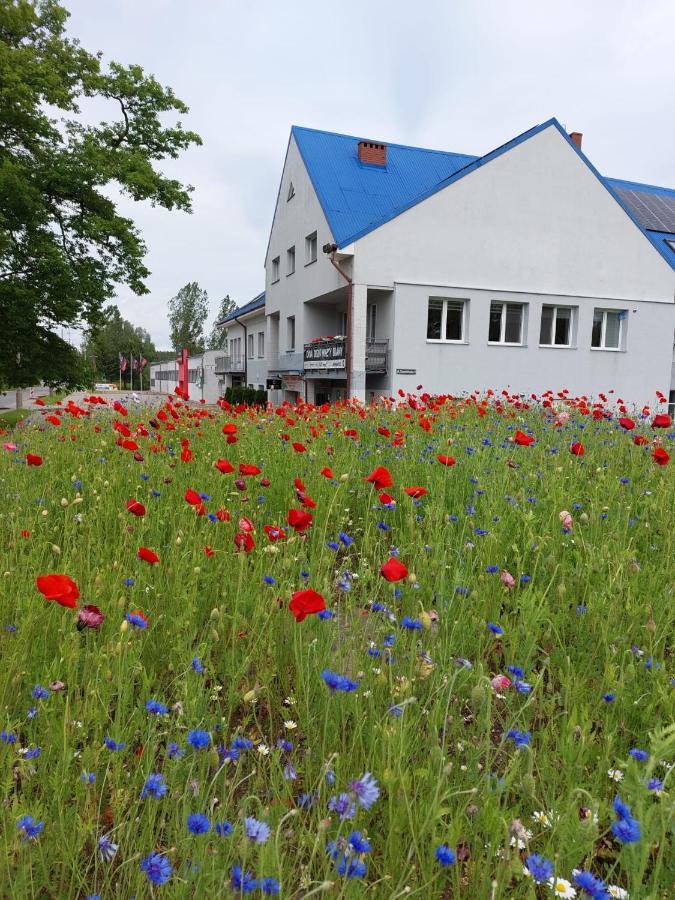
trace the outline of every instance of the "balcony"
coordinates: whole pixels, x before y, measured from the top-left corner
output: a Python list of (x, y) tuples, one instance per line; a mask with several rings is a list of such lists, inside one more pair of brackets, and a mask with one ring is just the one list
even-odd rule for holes
[[(346, 340), (342, 338), (321, 339), (304, 345), (304, 368), (306, 372), (322, 372), (346, 369)], [(386, 374), (388, 363), (388, 340), (367, 339), (366, 344), (366, 374)]]
[(243, 356), (220, 356), (215, 358), (215, 374), (243, 373), (245, 369), (245, 361)]
[(302, 373), (303, 369), (303, 353), (294, 351), (283, 351), (268, 359), (268, 368), (269, 372), (285, 372)]

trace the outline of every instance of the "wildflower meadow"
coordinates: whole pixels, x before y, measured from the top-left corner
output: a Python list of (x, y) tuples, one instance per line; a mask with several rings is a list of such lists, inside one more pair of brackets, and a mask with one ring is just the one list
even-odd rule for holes
[(376, 405), (213, 407), (172, 397), (152, 407), (92, 397), (36, 412), (29, 424), (1, 436), (2, 532), (0, 776), (2, 780), (0, 894), (4, 898), (178, 898), (234, 896), (424, 898), (664, 898), (674, 896), (672, 627), (675, 619), (675, 429), (659, 397), (652, 408), (630, 411), (609, 395), (595, 401), (550, 393), (527, 400), (506, 392), (458, 399), (428, 396), (420, 390)]

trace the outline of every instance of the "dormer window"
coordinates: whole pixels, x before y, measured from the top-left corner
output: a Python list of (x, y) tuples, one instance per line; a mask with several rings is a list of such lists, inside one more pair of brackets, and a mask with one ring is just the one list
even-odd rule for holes
[(289, 185), (287, 197), (287, 202), (291, 200), (295, 195), (295, 190), (292, 180)]

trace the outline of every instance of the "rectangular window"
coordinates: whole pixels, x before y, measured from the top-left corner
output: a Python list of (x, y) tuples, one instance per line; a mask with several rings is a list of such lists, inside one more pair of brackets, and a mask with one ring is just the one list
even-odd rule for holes
[(375, 304), (372, 304), (367, 307), (367, 339), (374, 341), (376, 336), (376, 318), (377, 308)]
[(287, 275), (292, 275), (295, 271), (295, 245), (287, 250)]
[(573, 308), (567, 307), (544, 305), (542, 309), (539, 344), (545, 346), (553, 346), (570, 347), (572, 338), (572, 320)]
[(495, 343), (518, 345), (522, 344), (524, 309), (524, 304), (496, 302), (492, 301), (490, 310), (488, 342)]
[(428, 303), (427, 330), (427, 341), (460, 342), (464, 341), (464, 323), (465, 301), (435, 297), (430, 297)]
[(264, 358), (264, 347), (265, 333), (266, 332), (262, 331), (258, 333), (258, 358)]
[(615, 350), (621, 350), (624, 336), (624, 321), (626, 317), (626, 311), (616, 310), (604, 310), (595, 308), (594, 312), (592, 329), (591, 346), (596, 349)]
[(247, 337), (248, 351), (248, 358), (254, 358), (254, 335), (250, 333)]
[(295, 316), (291, 316), (287, 318), (287, 350), (295, 350)]
[(281, 258), (277, 257), (272, 260), (272, 283), (279, 281), (280, 275), (280, 259)]
[(306, 237), (305, 241), (306, 255), (306, 266), (317, 261), (317, 233), (316, 231)]

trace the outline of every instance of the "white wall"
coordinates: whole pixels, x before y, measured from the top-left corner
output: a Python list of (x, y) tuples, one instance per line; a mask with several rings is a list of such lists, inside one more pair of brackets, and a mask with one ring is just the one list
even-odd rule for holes
[[(188, 370), (203, 369), (203, 382), (201, 386), (194, 382), (189, 383), (188, 388), (190, 401), (198, 401), (203, 398), (206, 403), (214, 404), (221, 395), (219, 377), (215, 373), (215, 360), (217, 356), (223, 355), (223, 351), (206, 351), (204, 354), (188, 358)], [(151, 366), (151, 378), (156, 383), (150, 387), (151, 392), (173, 393), (177, 385), (175, 378), (160, 381), (157, 377), (160, 371), (168, 371), (172, 373), (177, 373), (177, 365), (173, 359), (163, 363), (158, 363)]]
[(390, 285), (395, 281), (445, 283), (475, 288), (639, 300), (674, 301), (675, 273), (554, 126), (550, 127), (443, 189), (356, 242), (354, 264), (354, 281), (374, 285)]
[[(568, 388), (572, 395), (605, 393), (614, 388), (614, 397), (639, 406), (653, 402), (657, 388), (667, 395), (670, 384), (675, 323), (675, 304), (640, 301), (613, 303), (614, 308), (627, 310), (625, 351), (591, 350), (591, 326), (595, 307), (607, 305), (586, 297), (561, 298), (543, 295), (467, 289), (440, 285), (397, 284), (395, 288), (393, 351), (391, 355), (392, 389), (414, 390), (419, 383), (430, 392), (463, 393), (490, 388), (528, 394)], [(428, 300), (430, 296), (468, 300), (468, 325), (464, 344), (430, 343), (426, 338)], [(491, 300), (527, 303), (527, 323), (523, 346), (497, 346), (488, 344), (489, 309)], [(539, 347), (541, 308), (544, 303), (578, 306), (576, 347), (568, 348)], [(396, 368), (415, 369), (415, 375), (396, 375)]]

